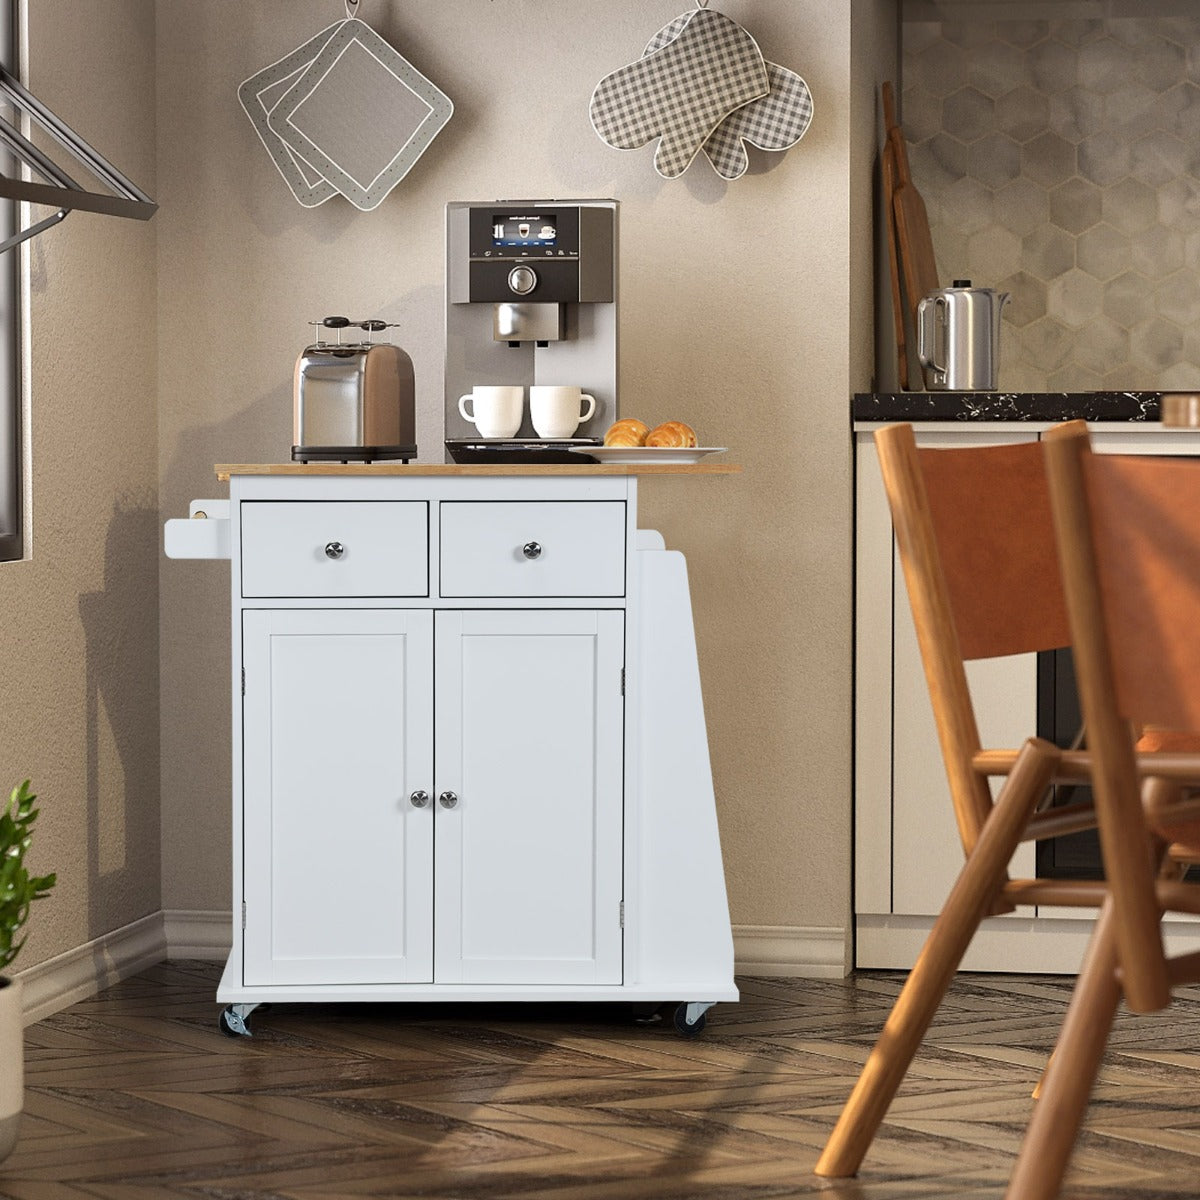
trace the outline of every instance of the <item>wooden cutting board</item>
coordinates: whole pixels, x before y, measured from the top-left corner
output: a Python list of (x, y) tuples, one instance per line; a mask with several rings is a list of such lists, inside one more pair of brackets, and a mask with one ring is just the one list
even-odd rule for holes
[(895, 223), (898, 254), (902, 269), (908, 311), (914, 330), (917, 322), (917, 308), (922, 298), (939, 287), (936, 261), (925, 204), (912, 179), (903, 132), (892, 116), (886, 139), (892, 150), (896, 172), (896, 184), (893, 196), (893, 214)]
[(885, 140), (881, 157), (881, 167), (887, 244), (895, 335), (898, 363), (898, 385), (901, 390), (908, 390), (908, 356), (905, 319), (894, 207), (894, 200), (897, 184), (897, 168), (894, 148), (888, 134), (896, 122), (893, 90), (890, 81), (882, 84), (882, 95), (885, 124)]

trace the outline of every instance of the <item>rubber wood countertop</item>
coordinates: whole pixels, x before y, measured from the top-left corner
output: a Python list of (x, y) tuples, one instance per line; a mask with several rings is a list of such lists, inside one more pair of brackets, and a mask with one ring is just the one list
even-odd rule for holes
[(313, 463), (255, 464), (216, 464), (215, 469), (217, 480), (226, 482), (234, 475), (275, 476), (486, 476), (490, 477), (633, 475), (729, 475), (741, 473), (742, 467), (737, 464), (698, 463), (694, 464), (561, 464), (419, 464), (407, 465), (395, 462), (368, 464)]

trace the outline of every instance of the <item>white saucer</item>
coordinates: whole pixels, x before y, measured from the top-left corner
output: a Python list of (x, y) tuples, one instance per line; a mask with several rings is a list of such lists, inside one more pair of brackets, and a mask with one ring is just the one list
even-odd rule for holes
[(571, 447), (572, 452), (588, 455), (603, 463), (632, 464), (693, 464), (712, 454), (724, 452), (726, 447), (631, 447), (589, 446), (585, 447)]

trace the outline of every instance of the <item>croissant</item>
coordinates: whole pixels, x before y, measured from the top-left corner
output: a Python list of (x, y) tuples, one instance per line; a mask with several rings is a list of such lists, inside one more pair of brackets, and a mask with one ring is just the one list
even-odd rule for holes
[(689, 448), (697, 446), (697, 440), (695, 432), (689, 425), (679, 421), (668, 421), (650, 431), (645, 440), (646, 446), (677, 448)]
[(649, 430), (645, 423), (635, 418), (626, 418), (616, 421), (607, 431), (604, 438), (604, 446), (621, 447), (639, 447), (644, 445), (647, 434)]

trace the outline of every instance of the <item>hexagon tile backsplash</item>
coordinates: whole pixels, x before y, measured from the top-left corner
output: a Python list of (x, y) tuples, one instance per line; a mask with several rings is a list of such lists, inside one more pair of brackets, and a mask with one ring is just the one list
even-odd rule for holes
[(1004, 390), (1032, 391), (1153, 389), (1200, 390), (1200, 19), (1181, 17), (904, 23), (903, 31), (903, 120), (915, 181), (927, 204), (942, 285), (960, 277), (1013, 294), (1004, 316), (999, 382)]

